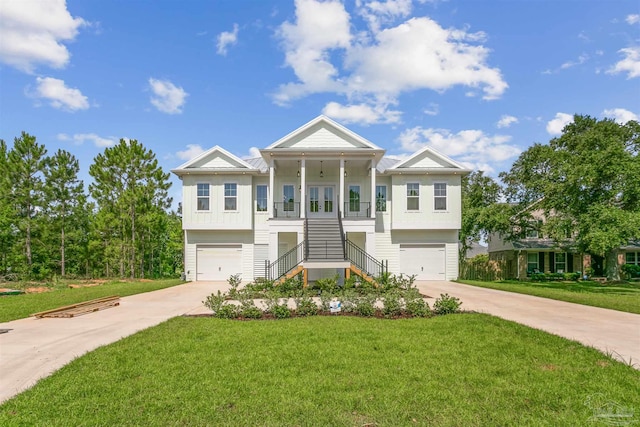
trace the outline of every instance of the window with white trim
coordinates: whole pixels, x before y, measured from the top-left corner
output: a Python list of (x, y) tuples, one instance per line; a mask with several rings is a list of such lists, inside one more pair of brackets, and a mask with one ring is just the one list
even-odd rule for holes
[(434, 210), (447, 210), (447, 183), (434, 183)]
[(539, 267), (538, 260), (539, 262), (539, 257), (537, 252), (532, 252), (534, 253), (527, 253), (527, 272), (534, 273), (540, 272), (539, 271)]
[(237, 183), (224, 183), (224, 211), (237, 211)]
[(386, 212), (387, 196), (387, 185), (376, 185), (376, 196), (375, 200), (376, 204), (376, 212)]
[(635, 265), (640, 265), (640, 252), (626, 252), (625, 256), (625, 260), (626, 264)]
[(554, 254), (555, 260), (555, 271), (558, 273), (563, 273), (567, 272), (566, 265), (567, 260), (567, 256), (566, 253), (556, 253)]
[(210, 184), (206, 183), (197, 183), (197, 211), (210, 211)]
[(419, 210), (419, 183), (406, 183), (407, 193), (407, 210)]
[(267, 185), (256, 185), (256, 212), (266, 212), (267, 210), (268, 198), (267, 189)]
[(294, 185), (287, 184), (283, 186), (283, 201), (284, 203), (283, 210), (287, 212), (291, 212), (295, 211), (295, 190)]

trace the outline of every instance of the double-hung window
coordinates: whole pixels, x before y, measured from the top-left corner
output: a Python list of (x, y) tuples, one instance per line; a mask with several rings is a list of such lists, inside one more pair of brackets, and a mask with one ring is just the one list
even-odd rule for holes
[(434, 183), (434, 210), (447, 210), (447, 187), (446, 183)]
[(267, 192), (267, 185), (256, 185), (256, 212), (266, 212), (267, 210), (268, 197)]
[(386, 212), (387, 193), (387, 189), (386, 185), (376, 185), (376, 212)]
[(564, 273), (567, 271), (566, 266), (567, 257), (566, 253), (556, 253), (554, 254), (555, 260), (555, 269), (557, 273)]
[(407, 193), (407, 210), (419, 210), (419, 183), (406, 183)]
[(206, 183), (197, 183), (197, 211), (210, 211), (210, 184)]
[(625, 256), (625, 258), (626, 264), (635, 265), (640, 265), (640, 252), (627, 252)]
[(360, 185), (349, 185), (349, 212), (360, 212)]
[(539, 257), (537, 252), (532, 252), (534, 253), (527, 253), (527, 272), (534, 273), (540, 272), (539, 271), (539, 267), (538, 260), (539, 262)]
[(237, 183), (224, 183), (224, 211), (237, 211)]

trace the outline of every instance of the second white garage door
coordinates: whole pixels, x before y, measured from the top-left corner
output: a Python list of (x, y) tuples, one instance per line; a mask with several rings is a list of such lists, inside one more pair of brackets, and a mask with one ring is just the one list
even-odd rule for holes
[(440, 245), (400, 244), (400, 272), (407, 275), (416, 275), (416, 280), (445, 280), (446, 276), (445, 271), (445, 245)]
[(214, 245), (198, 246), (196, 262), (197, 278), (198, 281), (225, 281), (232, 275), (237, 274), (242, 272), (242, 244), (232, 245)]

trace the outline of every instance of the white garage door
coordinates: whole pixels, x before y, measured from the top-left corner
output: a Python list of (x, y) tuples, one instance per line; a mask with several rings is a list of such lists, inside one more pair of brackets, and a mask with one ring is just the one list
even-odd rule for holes
[(196, 280), (201, 281), (215, 280), (225, 281), (232, 275), (242, 273), (242, 244), (232, 245), (215, 245), (197, 246), (197, 253), (196, 264), (197, 275)]
[(416, 280), (445, 280), (445, 245), (436, 245), (400, 244), (400, 272), (409, 275), (416, 275)]

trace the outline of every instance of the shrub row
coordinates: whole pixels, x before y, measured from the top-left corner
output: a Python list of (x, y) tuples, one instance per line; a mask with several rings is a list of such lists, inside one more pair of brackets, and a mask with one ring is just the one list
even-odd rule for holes
[(575, 272), (573, 273), (531, 273), (529, 278), (533, 281), (543, 282), (548, 281), (577, 281), (580, 277), (580, 272)]

